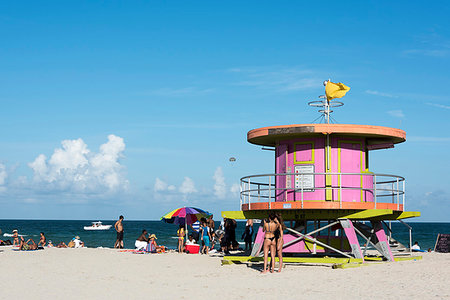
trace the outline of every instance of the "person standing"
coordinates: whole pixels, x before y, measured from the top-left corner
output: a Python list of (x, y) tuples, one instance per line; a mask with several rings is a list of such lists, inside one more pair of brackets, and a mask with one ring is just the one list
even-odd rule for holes
[(18, 246), (22, 243), (20, 242), (19, 241), (19, 236), (18, 231), (19, 230), (15, 229), (13, 231), (13, 246), (17, 246), (16, 245)]
[(276, 246), (276, 252), (279, 259), (279, 267), (278, 272), (281, 272), (283, 265), (283, 258), (282, 254), (284, 242), (283, 235), (284, 235), (284, 231), (286, 228), (284, 221), (280, 213), (276, 213), (275, 216), (275, 222), (278, 226), (279, 227), (275, 230)]
[(46, 240), (45, 236), (43, 232), (40, 232), (40, 240), (38, 244), (38, 246), (40, 246), (44, 247), (46, 244)]
[(210, 228), (208, 225), (206, 220), (205, 219), (202, 223), (202, 225), (200, 228), (201, 238), (203, 246), (201, 252), (201, 253), (205, 254), (209, 254), (210, 242), (211, 239)]
[(192, 229), (193, 230), (192, 233), (193, 237), (197, 242), (199, 239), (200, 223), (201, 222), (197, 220), (197, 221), (192, 224), (193, 225), (189, 224), (189, 225)]
[(184, 242), (185, 230), (184, 225), (181, 225), (180, 223), (179, 228), (177, 231), (178, 241), (178, 251), (180, 254), (184, 252)]
[(207, 222), (207, 224), (210, 229), (211, 232), (214, 232), (215, 228), (215, 224), (213, 219), (213, 215), (212, 214), (208, 217)]
[(114, 227), (117, 233), (117, 236), (116, 241), (114, 245), (114, 248), (124, 249), (123, 237), (124, 231), (123, 225), (123, 221), (124, 217), (122, 215), (118, 218), (120, 219), (115, 223)]
[(271, 262), (269, 268), (270, 272), (273, 272), (275, 266), (275, 262), (276, 242), (274, 233), (278, 226), (275, 221), (275, 215), (272, 211), (269, 215), (269, 218), (263, 221), (264, 242), (263, 246), (264, 256), (264, 264), (263, 271), (260, 273), (264, 274), (268, 272), (267, 266), (268, 262), (268, 254), (270, 251), (271, 258)]
[(241, 238), (242, 239), (244, 240), (245, 244), (245, 251), (250, 250), (252, 249), (253, 231), (253, 219), (248, 219), (247, 221), (245, 230)]

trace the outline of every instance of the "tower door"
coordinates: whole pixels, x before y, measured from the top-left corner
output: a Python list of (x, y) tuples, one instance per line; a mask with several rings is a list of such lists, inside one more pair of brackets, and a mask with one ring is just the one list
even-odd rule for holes
[[(338, 141), (338, 173), (363, 173), (363, 153), (362, 142), (354, 141)], [(338, 187), (342, 186), (342, 192), (338, 189), (338, 200), (345, 202), (358, 202), (362, 201), (362, 175), (342, 175), (338, 177)], [(341, 192), (342, 194), (342, 200), (341, 197)]]

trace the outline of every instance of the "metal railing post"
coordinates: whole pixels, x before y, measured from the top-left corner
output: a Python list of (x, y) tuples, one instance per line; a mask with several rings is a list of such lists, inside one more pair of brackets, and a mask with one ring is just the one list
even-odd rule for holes
[(403, 182), (402, 186), (403, 184), (403, 211), (405, 211), (405, 198), (406, 194), (405, 196), (406, 191), (405, 188), (406, 181), (404, 178)]
[(343, 174), (339, 173), (339, 194), (340, 192), (339, 199), (339, 207), (342, 208), (342, 175)]
[(242, 211), (242, 181), (241, 179), (240, 186), (240, 195), (239, 193), (240, 197), (240, 208)]
[(250, 192), (251, 188), (251, 181), (249, 177), (248, 179), (248, 187), (247, 191), (248, 193), (247, 195), (248, 199), (247, 197), (248, 203), (248, 207), (250, 211), (251, 208), (251, 194), (250, 196), (251, 190)]
[(374, 182), (373, 184), (374, 188), (374, 207), (376, 210), (377, 206), (377, 193), (376, 186), (377, 182), (376, 181), (376, 175), (373, 176)]
[(396, 181), (397, 181), (396, 193), (397, 191), (397, 205), (398, 203), (397, 207), (397, 210), (399, 210), (400, 203), (399, 194), (399, 181), (398, 176)]
[(271, 209), (271, 175), (269, 175), (269, 209)]
[(392, 197), (392, 202), (394, 205), (395, 201), (395, 197), (394, 188), (394, 183), (393, 181), (391, 185)]
[(258, 202), (260, 202), (260, 185), (258, 182)]
[(301, 207), (302, 209), (304, 205), (304, 201), (303, 186), (303, 174), (300, 175), (301, 183)]

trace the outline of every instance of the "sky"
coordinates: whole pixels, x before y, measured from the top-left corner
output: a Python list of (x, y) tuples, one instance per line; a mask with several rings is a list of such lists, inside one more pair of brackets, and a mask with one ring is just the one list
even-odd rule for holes
[(319, 116), (317, 110), (306, 105), (323, 93), (323, 81), (328, 79), (351, 86), (351, 91), (342, 99), (345, 105), (334, 110), (333, 117), (340, 123), (376, 125), (399, 128), (406, 131), (407, 141), (392, 149), (372, 151), (370, 158), (371, 172), (400, 175), (406, 178), (406, 209), (423, 213), (417, 221), (449, 221), (450, 193), (448, 188), (450, 104), (447, 88), (450, 77), (450, 8), (445, 1), (345, 1), (132, 1), (2, 1), (0, 8), (0, 219), (115, 219), (122, 213), (126, 219), (153, 220), (174, 208), (187, 205), (199, 207), (213, 212), (218, 220), (221, 210), (239, 210), (239, 180), (242, 176), (273, 172), (273, 153), (246, 142), (246, 133), (251, 129), (267, 126), (310, 123)]

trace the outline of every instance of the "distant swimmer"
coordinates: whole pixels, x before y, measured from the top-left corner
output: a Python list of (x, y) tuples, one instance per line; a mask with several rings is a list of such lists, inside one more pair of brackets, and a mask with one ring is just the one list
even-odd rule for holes
[(118, 218), (120, 219), (115, 223), (114, 227), (117, 233), (117, 238), (113, 248), (116, 248), (122, 249), (124, 248), (123, 237), (124, 230), (123, 227), (123, 221), (124, 217), (122, 215)]

